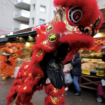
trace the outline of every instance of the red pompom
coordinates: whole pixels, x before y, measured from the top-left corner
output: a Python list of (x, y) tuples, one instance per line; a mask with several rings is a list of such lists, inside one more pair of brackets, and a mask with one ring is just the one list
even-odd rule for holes
[(54, 26), (55, 29), (57, 33), (63, 33), (67, 31), (66, 25), (62, 20), (61, 22), (57, 22)]
[(76, 34), (71, 34), (63, 35), (62, 38), (58, 39), (63, 43), (68, 43), (71, 47), (80, 48), (89, 48), (93, 46), (94, 46), (94, 40), (92, 36), (84, 34), (85, 33), (80, 34), (78, 33), (74, 33)]
[(46, 31), (46, 26), (45, 25), (41, 25), (40, 27), (41, 31)]

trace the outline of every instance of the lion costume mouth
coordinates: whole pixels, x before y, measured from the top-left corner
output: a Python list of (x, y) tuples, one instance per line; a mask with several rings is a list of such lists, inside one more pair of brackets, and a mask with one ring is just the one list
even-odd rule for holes
[(64, 43), (68, 43), (69, 44), (69, 48), (71, 49), (68, 53), (65, 60), (64, 61), (65, 64), (66, 62), (72, 60), (73, 55), (77, 53), (77, 51), (81, 48), (89, 48), (93, 46), (94, 45), (94, 41), (93, 37), (85, 34), (69, 34), (67, 35), (63, 35), (62, 38), (59, 39), (60, 42)]

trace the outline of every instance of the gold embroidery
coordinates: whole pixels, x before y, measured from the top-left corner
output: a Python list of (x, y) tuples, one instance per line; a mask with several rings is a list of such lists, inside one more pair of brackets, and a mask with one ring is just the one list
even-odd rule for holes
[(27, 69), (28, 65), (27, 65), (23, 68), (26, 69)]
[(31, 72), (29, 75), (30, 76), (32, 76)]
[(24, 89), (25, 90), (28, 88), (25, 86)]
[(43, 53), (43, 51), (41, 50), (39, 50), (36, 56), (40, 57)]
[(39, 74), (34, 78), (36, 79), (37, 78), (41, 78), (41, 75)]
[(57, 93), (58, 91), (58, 89), (54, 88), (54, 92)]
[(49, 48), (52, 49), (54, 47), (51, 47), (43, 43), (41, 44), (43, 44)]
[(48, 40), (46, 40), (42, 42), (44, 43), (42, 44), (47, 44), (48, 42)]
[(59, 101), (58, 98), (54, 97), (51, 97), (52, 102), (55, 104), (57, 104), (57, 101)]
[(24, 75), (26, 75), (26, 72), (24, 72)]
[(28, 76), (25, 81), (26, 82), (28, 78)]
[(20, 88), (20, 85), (17, 87)]

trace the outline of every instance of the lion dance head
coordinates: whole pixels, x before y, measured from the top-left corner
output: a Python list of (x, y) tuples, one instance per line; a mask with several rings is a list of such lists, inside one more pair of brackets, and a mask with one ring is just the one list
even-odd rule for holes
[(2, 80), (4, 80), (8, 77), (9, 77), (13, 78), (14, 76), (14, 69), (16, 65), (17, 59), (18, 56), (21, 55), (21, 45), (20, 44), (10, 43), (6, 43), (5, 47), (0, 50), (2, 50), (1, 63), (1, 72)]

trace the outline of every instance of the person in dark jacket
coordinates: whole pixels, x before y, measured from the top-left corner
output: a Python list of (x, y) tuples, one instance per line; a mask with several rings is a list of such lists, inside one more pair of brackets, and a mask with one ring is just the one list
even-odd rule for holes
[[(43, 59), (40, 63), (40, 66), (41, 68), (44, 72), (44, 78), (42, 78), (39, 84), (48, 84), (52, 83), (54, 85), (55, 83), (55, 88), (60, 87), (61, 83), (59, 83), (63, 81), (64, 83), (64, 78), (63, 67), (63, 63), (62, 62), (65, 58), (67, 54), (67, 52), (69, 45), (64, 43), (59, 46), (57, 48), (54, 52), (50, 53), (47, 53)], [(57, 75), (54, 77), (54, 75), (53, 76), (52, 78), (50, 74), (50, 73)], [(54, 72), (52, 73), (52, 72), (49, 73), (48, 71), (52, 71)], [(62, 82), (62, 87), (64, 85)], [(62, 50), (63, 48), (63, 52)], [(59, 70), (59, 74), (58, 72)], [(51, 69), (53, 70), (50, 70)]]
[(77, 96), (81, 95), (81, 92), (79, 84), (79, 78), (81, 74), (81, 61), (79, 53), (78, 53), (73, 57), (73, 61), (72, 59), (71, 63), (73, 67), (72, 72), (74, 85), (77, 92), (76, 94), (75, 92), (75, 96)]

